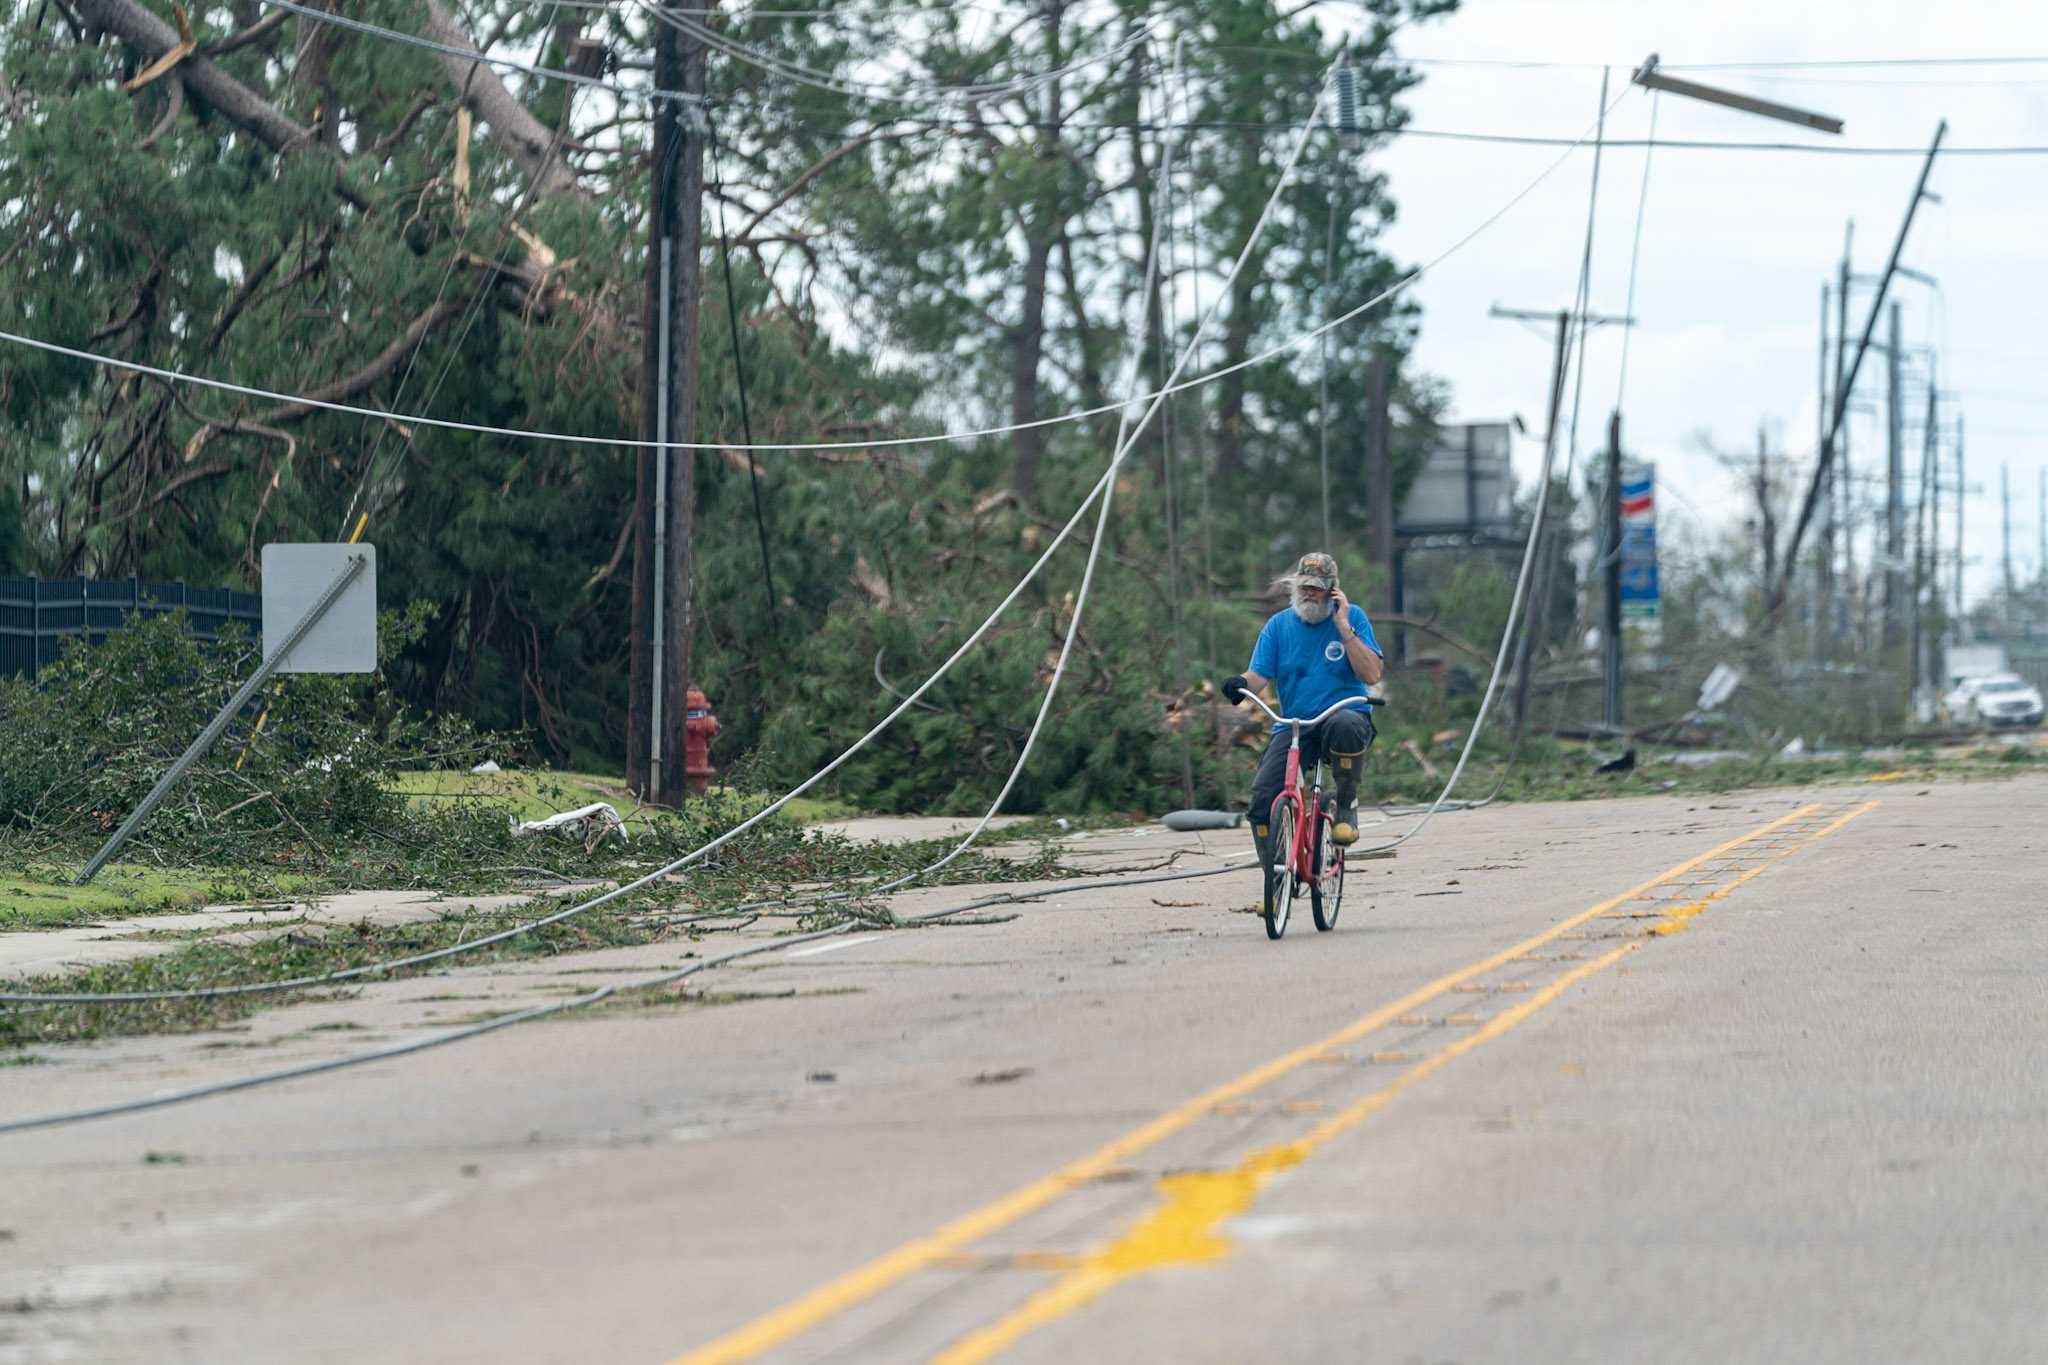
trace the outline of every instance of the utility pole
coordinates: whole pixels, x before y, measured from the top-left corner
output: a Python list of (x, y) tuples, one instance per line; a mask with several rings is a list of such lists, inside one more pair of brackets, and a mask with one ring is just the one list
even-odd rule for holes
[(1756, 461), (1753, 483), (1759, 518), (1762, 560), (1760, 584), (1767, 588), (1776, 578), (1776, 539), (1777, 529), (1766, 431), (1760, 423), (1758, 431)]
[[(1546, 525), (1536, 550), (1527, 624), (1516, 647), (1514, 712), (1519, 726), (1526, 722), (1533, 673), (1535, 645), (1545, 637), (1552, 582), (1569, 533), (1568, 528), (1558, 529), (1555, 511), (1546, 513)], [(1489, 310), (1490, 317), (1526, 322), (1554, 320), (1555, 332), (1552, 373), (1545, 431), (1545, 468), (1551, 467), (1559, 427), (1573, 321), (1587, 329), (1603, 325), (1633, 326), (1633, 317), (1574, 312), (1568, 309), (1551, 314), (1539, 310), (1511, 309), (1496, 304)]]
[(687, 793), (680, 738), (692, 668), (695, 482), (694, 442), (700, 353), (701, 211), (703, 184), (702, 94), (705, 88), (705, 52), (702, 42), (656, 14), (652, 81), (657, 90), (681, 91), (696, 99), (657, 98), (654, 113), (642, 378), (642, 439), (655, 445), (640, 448), (636, 481), (632, 641), (629, 674), (627, 787), (656, 804), (681, 805)]
[[(1384, 591), (1391, 593), (1394, 555), (1396, 551), (1391, 446), (1391, 424), (1392, 356), (1383, 349), (1377, 349), (1370, 363), (1368, 375), (1365, 489), (1368, 507), (1367, 535), (1369, 560), (1379, 572)], [(1389, 595), (1385, 603), (1391, 610), (1393, 603)]]
[(1964, 430), (1964, 417), (1959, 413), (1957, 418), (1956, 457), (1955, 560), (1953, 586), (1953, 614), (1951, 626), (1951, 638), (1959, 643), (1965, 638), (1964, 615), (1964, 526), (1967, 495)]
[(2012, 601), (2015, 587), (2011, 541), (2011, 502), (2009, 478), (2009, 464), (2001, 463), (2002, 577), (2004, 598), (1999, 615), (2001, 629), (2009, 627)]
[[(1532, 529), (1539, 539), (1534, 551), (1535, 577), (1528, 609), (1529, 616), (1517, 645), (1514, 712), (1518, 734), (1528, 724), (1535, 644), (1544, 629), (1549, 585), (1549, 548), (1559, 542), (1558, 534), (1547, 524), (1555, 513), (1546, 500), (1546, 524)], [(1545, 432), (1545, 470), (1550, 469), (1556, 442), (1563, 393), (1572, 314), (1562, 309), (1556, 315), (1556, 336)], [(1539, 490), (1539, 496), (1547, 499), (1549, 490)]]
[(1610, 418), (1606, 465), (1607, 483), (1603, 502), (1603, 550), (1606, 585), (1605, 618), (1603, 632), (1605, 723), (1610, 732), (1621, 733), (1623, 723), (1623, 646), (1621, 632), (1621, 594), (1622, 582), (1620, 492), (1621, 466), (1621, 414), (1617, 409)]
[(1925, 620), (1932, 533), (1938, 533), (1938, 466), (1937, 443), (1938, 395), (1935, 369), (1930, 365), (1919, 489), (1919, 500), (1915, 510), (1911, 632), (1912, 690), (1917, 691), (1930, 680), (1933, 671)]
[[(1855, 604), (1858, 592), (1854, 556), (1854, 493), (1850, 476), (1849, 451), (1851, 423), (1844, 417), (1836, 442), (1837, 464), (1827, 472), (1831, 484), (1825, 491), (1832, 496), (1837, 508), (1836, 518), (1842, 533), (1842, 597), (1836, 629), (1839, 638), (1853, 641), (1851, 623), (1857, 614)], [(1853, 386), (1853, 380), (1847, 373), (1848, 314), (1851, 286), (1854, 219), (1847, 220), (1836, 291), (1837, 315), (1835, 346), (1834, 382), (1827, 409), (1845, 411), (1852, 395), (1844, 393), (1845, 385)], [(1826, 448), (1829, 417), (1824, 412), (1820, 445), (1816, 451)]]
[(1887, 463), (1883, 641), (1887, 658), (1898, 645), (1904, 600), (1903, 441), (1903, 411), (1902, 394), (1903, 348), (1902, 303), (1893, 299), (1890, 308), (1889, 342), (1887, 360)]

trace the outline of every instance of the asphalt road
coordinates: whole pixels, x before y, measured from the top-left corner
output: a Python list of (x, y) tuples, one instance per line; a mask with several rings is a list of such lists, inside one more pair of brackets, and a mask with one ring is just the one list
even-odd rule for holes
[[(0, 1138), (0, 1361), (1209, 1361), (2028, 1360), (2048, 1354), (2048, 994), (2040, 986), (2048, 779), (1967, 785), (1889, 784), (1702, 798), (1508, 807), (1444, 816), (1393, 860), (1358, 864), (1337, 931), (1318, 935), (1304, 914), (1277, 945), (1249, 914), (1249, 874), (1057, 897), (959, 927), (849, 935), (693, 978), (687, 997), (507, 1030), (448, 1050), (134, 1117)], [(45, 1050), (54, 1063), (0, 1071), (0, 1119), (173, 1088), (416, 1035), (475, 1010), (672, 967), (691, 946), (667, 944), (574, 960), (469, 970), (266, 1012), (246, 1032)], [(1159, 833), (1093, 844), (1108, 866), (1183, 847), (1187, 867), (1237, 844)], [(965, 899), (958, 890), (905, 898), (906, 912)]]

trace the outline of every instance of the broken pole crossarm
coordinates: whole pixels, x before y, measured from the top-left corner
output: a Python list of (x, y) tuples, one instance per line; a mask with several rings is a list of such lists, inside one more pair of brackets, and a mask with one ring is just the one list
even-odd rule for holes
[(1844, 125), (1841, 119), (1741, 93), (1722, 89), (1666, 74), (1655, 53), (1631, 75), (1632, 83), (1651, 90), (1670, 93), (1833, 134), (1841, 134)]
[(164, 799), (168, 793), (215, 744), (231, 722), (288, 660), (291, 653), (368, 565), (368, 554), (351, 554), (331, 584), (279, 645), (244, 683), (186, 751), (169, 768), (142, 801), (84, 867), (75, 881), (79, 885), (88, 884)]
[(1838, 377), (1832, 418), (1788, 545), (1779, 559), (1779, 578), (1769, 598), (1769, 616), (1774, 619), (1785, 602), (1802, 543), (1826, 482), (1861, 363), (1869, 348), (1887, 297), (1890, 282), (1898, 269), (1900, 257), (1921, 201), (1927, 196), (1926, 184), (1947, 129), (1946, 119), (1939, 123), (1896, 238), (1856, 348), (1849, 360), (1846, 372)]

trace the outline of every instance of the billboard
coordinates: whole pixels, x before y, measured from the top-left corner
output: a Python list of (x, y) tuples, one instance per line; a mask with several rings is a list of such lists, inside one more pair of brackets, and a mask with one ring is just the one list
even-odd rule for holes
[(1624, 622), (1653, 622), (1660, 618), (1661, 607), (1656, 535), (1654, 464), (1624, 464), (1620, 484), (1620, 594), (1621, 612)]
[(1506, 422), (1477, 422), (1441, 426), (1438, 440), (1400, 507), (1395, 529), (1401, 536), (1513, 536), (1512, 424)]

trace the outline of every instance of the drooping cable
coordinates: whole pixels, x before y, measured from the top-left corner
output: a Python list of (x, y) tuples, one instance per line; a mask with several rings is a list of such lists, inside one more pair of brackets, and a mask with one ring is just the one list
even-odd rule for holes
[[(975, 843), (1006, 802), (1024, 770), (1056, 696), (1077, 639), (1103, 547), (1107, 543), (1116, 474), (1150, 420), (1157, 414), (1182, 370), (1189, 366), (1273, 219), (1307, 149), (1314, 126), (1314, 116), (1304, 124), (1292, 150), (1219, 291), (1214, 309), (1201, 317), (1195, 333), (1158, 391), (1133, 422), (1129, 405), (1123, 410), (1096, 525), (1064, 640), (1033, 725), (1001, 790), (974, 828), (954, 848), (929, 865), (875, 888), (870, 894), (885, 894), (909, 885), (947, 866)], [(1136, 391), (1141, 376), (1145, 337), (1151, 326), (1150, 291), (1156, 286), (1164, 215), (1155, 209), (1141, 288), (1137, 345), (1132, 345), (1125, 387)], [(1317, 107), (1328, 94), (1332, 76), (1328, 74)], [(1166, 184), (1164, 176), (1155, 190), (1155, 205)]]
[[(924, 681), (854, 744), (763, 810), (696, 849), (635, 880), (554, 913), (465, 943), (328, 973), (276, 981), (174, 991), (81, 993), (77, 992), (0, 992), (0, 1004), (106, 1004), (161, 1000), (214, 998), (295, 990), (412, 968), (477, 950), (564, 921), (639, 890), (702, 859), (768, 819), (844, 765), (918, 702), (985, 636), (1047, 564), (1114, 477), (1107, 469), (1035, 562), (976, 630)], [(1561, 161), (1550, 166), (1502, 207), (1443, 251), (1348, 314), (1348, 318), (1399, 295), (1494, 224), (1554, 172)], [(1140, 399), (1149, 404), (1192, 386), (1168, 384)], [(1182, 360), (1184, 364), (1199, 353), (1201, 337), (1195, 337)], [(1460, 773), (1479, 730), (1476, 724), (1457, 769)], [(1442, 807), (1449, 792), (1448, 786), (1429, 813)], [(1538, 516), (1545, 504), (1539, 497)]]
[[(1551, 498), (1557, 442), (1547, 439), (1537, 498), (1499, 647), (1481, 703), (1452, 772), (1440, 793), (1411, 829), (1389, 841), (1354, 852), (1385, 852), (1397, 847), (1420, 833), (1447, 804), (1477, 745), (1497, 695), (1502, 672), (1514, 652), (1518, 628), (1529, 600), (1538, 545), (1544, 538)], [(1606, 116), (1628, 95), (1631, 85), (1612, 101), (1608, 99), (1608, 74), (1603, 71), (1600, 108), (1592, 129), (1595, 153), (1592, 198), (1597, 206), (1598, 163)], [(1593, 210), (1589, 208), (1588, 245), (1582, 260), (1581, 298), (1588, 296)], [(1492, 794), (1466, 807), (1489, 804), (1504, 786), (1511, 764), (1505, 766)]]
[(954, 86), (936, 85), (900, 90), (851, 79), (779, 57), (725, 37), (706, 25), (666, 9), (655, 0), (634, 0), (635, 4), (653, 18), (691, 36), (741, 62), (802, 85), (845, 97), (896, 103), (927, 103), (958, 99), (971, 101), (1003, 98), (1029, 92), (1082, 70), (1112, 62), (1147, 39), (1158, 21), (1151, 21), (1109, 50), (1058, 68), (1011, 80)]
[[(625, 448), (651, 448), (662, 443), (650, 440), (529, 430), (455, 421), (414, 414), (401, 414), (244, 385), (120, 359), (0, 329), (0, 340), (100, 365), (182, 383), (325, 410), (486, 435), (570, 445), (585, 444)], [(751, 449), (789, 452), (880, 449), (969, 441), (1085, 420), (1117, 412), (1123, 404), (1109, 403), (1046, 418), (932, 435), (823, 442), (756, 442)], [(1377, 306), (1387, 295), (1383, 293), (1368, 299), (1319, 326), (1297, 334), (1252, 356), (1178, 382), (1166, 390), (1138, 396), (1137, 401), (1193, 390), (1299, 350)], [(1448, 258), (1509, 214), (1593, 136), (1590, 127), (1520, 190), (1472, 230), (1393, 286), (1403, 290), (1439, 262)], [(668, 442), (669, 449), (706, 450), (733, 449), (728, 444)]]
[(289, 0), (257, 0), (262, 4), (326, 24), (472, 62), (608, 92), (623, 99), (668, 100), (684, 104), (703, 104), (703, 97), (680, 91), (649, 87), (622, 86), (572, 71), (541, 66), (514, 58), (489, 55), (474, 48), (451, 44), (356, 19)]
[(1656, 141), (1657, 118), (1661, 102), (1661, 92), (1652, 92), (1648, 136), (1631, 250), (1627, 289), (1623, 315), (1628, 321), (1624, 323), (1615, 407), (1618, 412), (1624, 407), (1631, 343), (1635, 330), (1635, 306), (1638, 269), (1651, 173)]
[[(1027, 735), (1015, 765), (1010, 770), (1010, 776), (977, 825), (954, 849), (926, 868), (875, 888), (865, 894), (885, 894), (939, 870), (966, 851), (981, 834), (1010, 795), (1030, 758), (1032, 748), (1053, 705), (1053, 698), (1059, 694), (1059, 687), (1081, 627), (1081, 621), (1102, 552), (1102, 546), (1108, 542), (1108, 520), (1116, 483), (1116, 472), (1136, 442), (1143, 429), (1166, 398), (1163, 393), (1151, 401), (1134, 423), (1126, 408), (1116, 443), (1116, 454), (1110, 458), (1110, 466), (1096, 487), (1102, 501), (1096, 522), (1096, 534), (1087, 554), (1087, 565), (1081, 574), (1081, 586), (1075, 595), (1071, 617), (1067, 626), (1067, 638), (1063, 643), (1043, 700), (1038, 707), (1038, 716), (1032, 725), (1032, 731)], [(116, 1113), (132, 1113), (141, 1109), (155, 1109), (171, 1103), (181, 1103), (190, 1099), (204, 1099), (213, 1095), (223, 1095), (278, 1081), (285, 1081), (347, 1066), (391, 1058), (457, 1042), (463, 1038), (475, 1038), (485, 1031), (495, 1031), (479, 1024), (471, 1027), (425, 1040), (417, 1040), (412, 1044), (400, 1044), (394, 1048), (384, 1048), (349, 1058), (337, 1058), (331, 1062), (320, 1062), (276, 1072), (267, 1072), (261, 1076), (247, 1076), (211, 1087), (202, 1087), (174, 1095), (160, 1095), (139, 1101), (130, 1101), (124, 1105), (109, 1105), (54, 1115), (39, 1115), (25, 1119), (15, 1119), (7, 1124), (0, 1124), (0, 1135), (9, 1132), (24, 1132), (33, 1128), (45, 1128), (96, 1117), (110, 1117)], [(1220, 310), (1229, 292), (1229, 280), (1234, 280), (1251, 258), (1251, 253), (1269, 223), (1282, 195), (1294, 173), (1294, 166), (1300, 162), (1300, 156), (1310, 143), (1306, 134), (1294, 147), (1294, 153), (1280, 174), (1280, 179), (1264, 212), (1255, 224), (1225, 283), (1225, 289), (1217, 301)], [(545, 1005), (489, 1022), (498, 1027), (505, 1027), (511, 1023), (521, 1023), (570, 1009), (578, 1009), (599, 1003), (616, 993), (616, 988), (601, 988), (587, 997), (581, 997), (576, 1001), (564, 1001), (552, 1007)], [(746, 956), (753, 956), (805, 941), (805, 937), (826, 937), (831, 933), (841, 933), (849, 928), (847, 924), (810, 935), (802, 935), (796, 939), (784, 939), (725, 956), (723, 962)], [(1159, 264), (1159, 231), (1156, 224), (1147, 255), (1145, 274), (1148, 288), (1155, 278)], [(1215, 316), (1209, 315), (1203, 319), (1194, 339), (1182, 357), (1173, 375), (1169, 375), (1169, 383), (1180, 374), (1180, 369), (1189, 363), (1203, 335)], [(1142, 343), (1130, 350), (1130, 365), (1128, 369), (1128, 387), (1135, 390), (1145, 349)], [(195, 995), (226, 995), (225, 987), (212, 993), (169, 993), (124, 995), (118, 999), (189, 999)], [(648, 988), (677, 981), (708, 964), (693, 964), (688, 968), (642, 984)], [(1141, 339), (1151, 324), (1151, 308), (1148, 303), (1142, 303), (1138, 310), (1141, 317)], [(1192, 876), (1213, 876), (1224, 870), (1209, 870), (1198, 874), (1180, 874), (1180, 879)], [(42, 1003), (59, 1003), (63, 997), (41, 997)], [(898, 714), (910, 704), (906, 701), (892, 714)], [(765, 810), (749, 824), (764, 818), (769, 813)], [(1085, 502), (1080, 512), (1075, 512), (1075, 521), (1085, 510)], [(1073, 529), (1073, 520), (1068, 520), (1067, 531)], [(601, 896), (589, 904), (594, 905), (607, 896)], [(671, 871), (685, 860), (678, 860), (678, 864), (670, 864)], [(330, 974), (330, 978), (338, 978), (339, 974)], [(611, 894), (621, 894), (624, 888)], [(948, 911), (948, 913), (961, 913), (961, 911)], [(921, 695), (925, 688), (920, 688)], [(777, 807), (783, 802), (776, 802)]]
[[(680, 969), (632, 983), (602, 987), (586, 995), (553, 1002), (415, 1040), (324, 1060), (114, 1103), (0, 1121), (0, 1136), (155, 1110), (406, 1056), (461, 1042), (519, 1024), (588, 1008), (613, 998), (676, 985), (694, 975), (737, 961), (847, 933), (861, 926), (851, 921), (824, 929), (777, 939), (690, 963)], [(913, 926), (939, 922), (971, 911), (1083, 892), (1226, 875), (1242, 870), (1233, 866), (1184, 872), (1118, 877), (1039, 890), (1001, 893), (905, 919), (902, 924)]]
[[(1184, 430), (1176, 402), (1169, 401), (1160, 412), (1161, 448), (1167, 551), (1167, 585), (1172, 635), (1171, 666), (1178, 685), (1184, 685), (1189, 673), (1187, 661), (1181, 525), (1180, 443)], [(1158, 328), (1155, 341), (1160, 387), (1166, 387), (1169, 348), (1178, 340), (1178, 197), (1173, 186), (1180, 143), (1170, 130), (1164, 141), (1157, 170), (1159, 217), (1164, 231), (1164, 257), (1154, 295)], [(1196, 805), (1193, 753), (1187, 707), (1180, 708), (1177, 729), (1184, 802), (1190, 809)], [(1147, 45), (1161, 81), (1155, 96), (1162, 117), (1171, 125), (1172, 90), (1169, 69), (1159, 61), (1156, 45)]]

